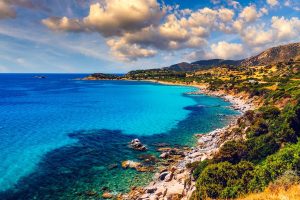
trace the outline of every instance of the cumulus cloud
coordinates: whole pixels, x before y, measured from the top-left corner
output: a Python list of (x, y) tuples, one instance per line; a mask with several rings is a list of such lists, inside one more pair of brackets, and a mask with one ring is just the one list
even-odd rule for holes
[[(74, 32), (83, 31), (98, 32), (108, 40), (107, 44), (111, 49), (113, 54), (124, 61), (127, 53), (129, 60), (135, 60), (135, 57), (139, 58), (151, 57), (157, 52), (152, 49), (167, 50), (175, 50), (187, 48), (198, 48), (207, 43), (206, 40), (213, 30), (226, 30), (228, 24), (233, 21), (234, 11), (226, 8), (215, 9), (205, 8), (193, 11), (187, 9), (181, 10), (177, 7), (162, 6), (155, 0), (105, 0), (103, 4), (98, 3), (90, 5), (90, 11), (87, 17), (80, 19), (70, 19), (66, 17), (59, 18), (55, 17), (42, 20), (42, 23), (52, 30), (59, 31), (70, 31)], [(131, 45), (134, 50), (130, 51), (128, 50)], [(139, 49), (142, 53), (138, 54)]]
[(153, 24), (158, 24), (160, 20), (163, 16), (165, 12), (165, 8), (160, 6), (160, 4), (155, 0), (104, 0), (102, 4), (98, 3), (91, 4), (88, 16), (80, 20), (71, 19), (64, 17), (63, 21), (66, 26), (62, 25), (62, 19), (57, 18), (56, 17), (54, 21), (53, 18), (44, 19), (43, 22), (45, 25), (54, 30), (71, 31), (88, 31), (86, 30), (98, 32), (106, 37), (121, 35), (125, 32), (130, 32), (135, 31)]
[(300, 4), (299, 0), (285, 0), (284, 2), (284, 6), (289, 7), (292, 9), (297, 10), (295, 11), (300, 11)]
[(296, 17), (291, 18), (289, 19), (282, 17), (273, 16), (271, 21), (271, 25), (269, 27), (265, 25), (260, 25), (250, 26), (245, 29), (241, 32), (241, 37), (242, 39), (248, 46), (253, 47), (265, 47), (271, 44), (274, 45), (284, 42), (299, 40), (300, 30), (300, 19)]
[(44, 19), (43, 18), (42, 23), (49, 28), (53, 30), (60, 31), (67, 31), (78, 32), (83, 30), (83, 26), (80, 20), (76, 19), (69, 19), (66, 17), (61, 18), (55, 17), (50, 17), (52, 18)]
[(242, 57), (244, 53), (244, 49), (242, 44), (236, 43), (230, 43), (223, 41), (221, 41), (216, 44), (212, 44), (211, 47), (211, 51), (214, 56), (218, 58), (227, 59), (232, 59), (241, 58), (241, 55)]
[(0, 19), (10, 18), (14, 18), (16, 17), (16, 13), (14, 9), (11, 6), (11, 5), (4, 1), (0, 1)]
[(30, 1), (32, 0), (0, 0), (0, 19), (11, 18), (16, 18), (16, 7), (22, 7), (30, 9), (35, 9), (42, 8), (46, 9), (41, 3)]
[(256, 6), (252, 5), (245, 7), (242, 11), (239, 16), (241, 16), (239, 17), (247, 22), (252, 22), (256, 20), (264, 14), (264, 12), (260, 12), (256, 10)]
[(269, 6), (274, 6), (279, 5), (279, 4), (278, 0), (267, 0), (267, 4), (271, 5)]
[(125, 61), (137, 60), (137, 58), (150, 57), (151, 57), (155, 56), (157, 52), (155, 50), (151, 50), (143, 48), (136, 44), (130, 45), (123, 40), (116, 40), (112, 39), (107, 41), (108, 46), (110, 46), (113, 54), (119, 59)]
[[(181, 9), (177, 6), (168, 6), (164, 4), (160, 4), (157, 0), (103, 0), (99, 2), (91, 4), (89, 12), (86, 17), (75, 19), (64, 17), (52, 17), (42, 20), (42, 23), (50, 29), (57, 31), (84, 32), (97, 32), (103, 36), (113, 55), (118, 59), (128, 61), (155, 56), (160, 51), (168, 51), (173, 52), (177, 50), (188, 49), (193, 52), (189, 57), (195, 57), (201, 54), (205, 58), (217, 57), (226, 59), (229, 58), (239, 58), (243, 52), (243, 47), (250, 47), (256, 49), (260, 46), (265, 46), (275, 41), (289, 41), (293, 37), (297, 37), (299, 24), (299, 18), (289, 19), (273, 17), (269, 24), (264, 23), (260, 23), (259, 18), (268, 14), (268, 10), (264, 7), (258, 9), (253, 3), (241, 9), (230, 9), (223, 7), (213, 9), (205, 7), (197, 10)], [(243, 44), (233, 43), (222, 41), (209, 45), (209, 39), (213, 32), (229, 34), (233, 34), (241, 39)], [(225, 1), (235, 7), (241, 7), (237, 1), (230, 0)], [(209, 48), (207, 53), (203, 54), (202, 50)], [(213, 1), (217, 4), (222, 1)]]

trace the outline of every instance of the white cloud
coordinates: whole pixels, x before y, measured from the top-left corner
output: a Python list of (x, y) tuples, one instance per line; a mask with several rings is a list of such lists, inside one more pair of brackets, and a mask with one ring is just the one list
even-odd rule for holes
[(0, 19), (10, 18), (14, 18), (16, 17), (16, 13), (14, 9), (11, 6), (11, 5), (4, 1), (0, 1)]
[(266, 47), (270, 45), (275, 46), (276, 44), (280, 44), (284, 42), (290, 42), (299, 40), (300, 30), (300, 22), (299, 18), (294, 17), (289, 19), (283, 17), (279, 17), (275, 16), (273, 17), (272, 18), (271, 23), (269, 27), (264, 24), (265, 25), (260, 25), (250, 26), (242, 30), (240, 34), (243, 40), (248, 46), (256, 48), (258, 47), (262, 47), (262, 48)]
[(271, 5), (269, 6), (274, 6), (279, 5), (279, 4), (278, 0), (267, 0), (267, 4)]
[(244, 53), (244, 49), (242, 44), (236, 43), (230, 43), (223, 41), (221, 41), (216, 44), (212, 44), (211, 47), (211, 51), (213, 55), (217, 58), (228, 59), (233, 59), (240, 58), (242, 57)]
[(43, 18), (42, 23), (49, 28), (53, 30), (60, 31), (70, 31), (77, 32), (82, 31), (83, 27), (82, 23), (77, 19), (69, 19), (66, 17), (60, 18), (54, 17), (50, 17), (52, 18), (44, 19)]
[(12, 18), (16, 18), (16, 7), (21, 7), (31, 9), (36, 9), (40, 8), (47, 9), (40, 3), (34, 2), (31, 0), (0, 0), (0, 21), (1, 19)]
[(272, 17), (272, 27), (276, 33), (276, 36), (277, 40), (284, 41), (291, 39), (296, 38), (300, 35), (300, 22), (299, 18), (294, 17), (290, 19), (290, 20), (283, 17), (278, 17), (274, 16), (276, 17)]
[(242, 11), (239, 16), (241, 16), (239, 17), (247, 22), (252, 22), (258, 19), (262, 14), (263, 13), (257, 12), (255, 5), (254, 7), (254, 5), (250, 5), (250, 6), (245, 7)]
[(107, 43), (111, 48), (112, 53), (119, 59), (125, 61), (129, 61), (136, 60), (139, 58), (144, 58), (151, 57), (155, 56), (157, 52), (155, 50), (151, 50), (143, 48), (136, 44), (130, 45), (125, 41), (123, 40), (118, 40), (110, 39), (112, 40), (108, 40)]
[[(101, 34), (105, 40), (113, 55), (117, 58), (124, 61), (136, 60), (142, 58), (153, 57), (160, 51), (166, 51), (173, 52), (179, 50), (186, 49), (196, 52), (209, 46), (212, 50), (204, 55), (205, 57), (216, 56), (222, 58), (237, 58), (244, 52), (242, 47), (245, 46), (255, 49), (259, 47), (264, 47), (275, 41), (290, 41), (293, 36), (297, 38), (298, 30), (296, 27), (298, 24), (297, 18), (289, 20), (284, 18), (273, 17), (272, 21), (268, 23), (258, 20), (263, 16), (268, 14), (268, 9), (264, 7), (258, 9), (253, 3), (240, 10), (240, 14), (235, 11), (224, 7), (213, 9), (207, 7), (196, 10), (185, 9), (181, 10), (177, 5), (173, 7), (159, 4), (156, 0), (103, 0), (102, 3), (94, 3), (90, 5), (90, 10), (87, 16), (80, 19), (73, 19), (65, 17), (60, 18), (54, 17), (42, 20), (43, 24), (49, 28), (56, 31), (87, 32), (96, 32)], [(242, 44), (225, 42), (223, 37), (214, 41), (214, 44), (208, 45), (211, 34), (215, 32), (226, 34), (233, 34), (236, 38), (240, 37)], [(228, 0), (227, 2), (236, 6), (240, 6), (238, 2)]]
[(153, 24), (158, 24), (165, 12), (165, 8), (162, 8), (159, 3), (155, 0), (104, 0), (103, 3), (97, 3), (91, 4), (90, 9), (88, 16), (81, 20), (75, 19), (71, 19), (64, 17), (62, 19), (58, 18), (52, 18), (44, 19), (43, 22), (45, 25), (54, 30), (71, 31), (89, 31), (98, 32), (106, 37), (121, 35), (125, 32), (130, 32), (135, 31)]

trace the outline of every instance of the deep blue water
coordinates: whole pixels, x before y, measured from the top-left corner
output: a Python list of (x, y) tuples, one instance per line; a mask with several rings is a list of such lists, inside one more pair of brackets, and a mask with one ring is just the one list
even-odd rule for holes
[(127, 147), (127, 143), (138, 136), (149, 148), (148, 153), (156, 153), (154, 144), (164, 142), (173, 145), (192, 145), (195, 140), (194, 133), (205, 133), (228, 124), (229, 117), (238, 113), (228, 108), (229, 103), (218, 98), (201, 95), (187, 95), (196, 88), (180, 86), (169, 86), (145, 82), (123, 81), (82, 81), (74, 79), (87, 76), (83, 74), (47, 74), (45, 79), (34, 78), (35, 74), (0, 74), (0, 199), (99, 199), (97, 195), (91, 196), (90, 191), (100, 194), (104, 186), (115, 192), (124, 192), (131, 186), (142, 185), (148, 182), (152, 177), (152, 173), (139, 173), (133, 170), (123, 170), (120, 166), (109, 171), (108, 166), (112, 164), (119, 164), (125, 159), (139, 160), (139, 156), (143, 154), (133, 151)]

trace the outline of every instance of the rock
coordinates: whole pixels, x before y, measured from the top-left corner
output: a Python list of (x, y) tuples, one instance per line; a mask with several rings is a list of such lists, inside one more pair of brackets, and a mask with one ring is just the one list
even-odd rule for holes
[(154, 171), (154, 167), (150, 166), (137, 166), (135, 169), (140, 172), (149, 172)]
[(157, 158), (154, 156), (150, 154), (142, 154), (144, 155), (140, 155), (138, 158), (141, 160), (143, 160), (143, 164), (152, 165), (153, 165), (157, 162)]
[(157, 143), (152, 145), (155, 145), (153, 146), (160, 147), (165, 147), (170, 145), (167, 143)]
[(87, 191), (84, 193), (88, 196), (97, 196), (98, 195), (96, 191), (90, 190), (88, 191)]
[(162, 153), (159, 157), (164, 159), (168, 158), (170, 154), (168, 153), (170, 152), (166, 152)]
[[(174, 197), (178, 197), (182, 197), (182, 195), (184, 191), (184, 185), (177, 182), (173, 184), (168, 187), (168, 190), (166, 195), (167, 199), (171, 199), (173, 200), (178, 199)], [(178, 198), (180, 199), (182, 198)]]
[(149, 200), (158, 200), (158, 198), (155, 194), (154, 196), (150, 196)]
[(169, 147), (160, 147), (162, 148), (158, 148), (157, 151), (162, 152), (167, 152), (173, 149)]
[(146, 191), (148, 193), (153, 193), (158, 189), (155, 187), (149, 187), (151, 188), (147, 188)]
[(135, 150), (142, 151), (146, 151), (147, 150), (146, 146), (141, 143), (139, 139), (133, 139), (130, 143), (131, 148), (133, 148)]
[(104, 192), (102, 196), (103, 199), (109, 199), (113, 198), (113, 195), (112, 194), (108, 192)]
[(164, 172), (160, 174), (159, 178), (162, 182), (165, 178), (165, 177), (170, 173), (166, 172)]
[(141, 163), (129, 160), (125, 160), (127, 161), (123, 161), (122, 164), (122, 168), (127, 169), (127, 168), (131, 168), (136, 170), (140, 172), (149, 172), (154, 170), (154, 167), (150, 166), (143, 166)]
[(169, 173), (165, 176), (164, 181), (166, 182), (170, 182), (171, 181), (173, 177), (173, 173)]
[(108, 167), (109, 170), (113, 169), (118, 167), (118, 164), (110, 164)]
[(126, 169), (127, 168), (135, 168), (135, 169), (140, 166), (141, 166), (141, 163), (129, 160), (125, 160), (127, 161), (123, 161), (122, 164), (122, 168)]

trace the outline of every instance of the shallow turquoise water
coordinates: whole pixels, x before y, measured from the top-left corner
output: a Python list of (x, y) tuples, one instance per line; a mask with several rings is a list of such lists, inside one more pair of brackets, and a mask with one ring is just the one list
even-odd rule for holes
[(238, 114), (226, 106), (230, 105), (221, 99), (202, 95), (186, 95), (196, 88), (180, 86), (169, 86), (151, 83), (127, 81), (79, 81), (74, 79), (85, 75), (74, 74), (70, 75), (62, 74), (49, 74), (46, 79), (35, 79), (33, 74), (0, 74), (0, 149), (0, 192), (0, 199), (79, 199), (92, 198), (85, 195), (86, 191), (93, 190), (100, 193), (102, 187), (108, 187), (111, 191), (118, 192), (126, 191), (130, 186), (144, 184), (152, 177), (151, 173), (139, 173), (132, 170), (124, 170), (119, 167), (108, 171), (109, 164), (117, 164), (126, 159), (138, 160), (139, 153), (133, 151), (127, 147), (127, 143), (132, 139), (137, 137), (150, 147), (148, 153), (155, 153), (155, 143), (166, 142), (170, 144), (190, 145), (194, 142), (193, 133), (205, 133), (228, 124), (227, 116)]

